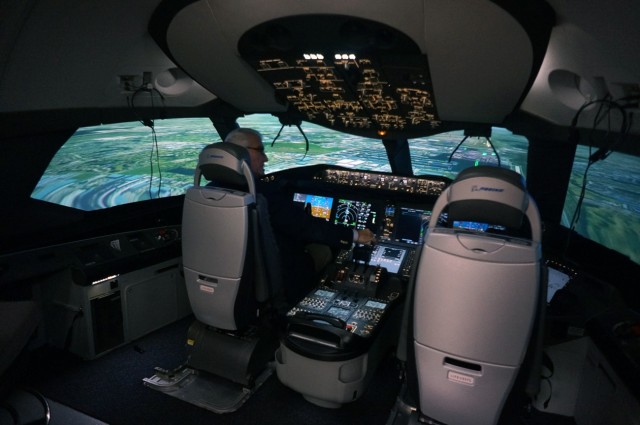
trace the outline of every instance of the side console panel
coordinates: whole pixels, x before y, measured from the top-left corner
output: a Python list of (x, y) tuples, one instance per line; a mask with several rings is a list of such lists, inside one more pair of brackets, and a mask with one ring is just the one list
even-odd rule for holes
[(177, 320), (191, 314), (182, 272), (180, 249), (180, 226), (171, 226), (111, 235), (28, 251), (0, 257), (0, 262), (3, 266), (3, 287), (30, 291), (42, 307), (44, 330), (43, 340), (58, 348), (67, 350), (85, 359), (95, 358)]

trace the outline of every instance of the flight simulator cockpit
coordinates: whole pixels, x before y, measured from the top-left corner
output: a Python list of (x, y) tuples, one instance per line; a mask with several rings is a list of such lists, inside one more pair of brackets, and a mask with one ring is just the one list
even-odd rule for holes
[(332, 263), (324, 269), (315, 288), (287, 313), (287, 328), (276, 355), (276, 369), (280, 380), (286, 385), (299, 392), (310, 402), (325, 407), (336, 407), (359, 398), (382, 356), (395, 344), (402, 311), (401, 305), (410, 279), (415, 270), (415, 264), (431, 215), (429, 206), (390, 200), (295, 193), (292, 199), (314, 216), (325, 219), (336, 224), (358, 229), (368, 228), (376, 233), (376, 243), (372, 245), (354, 245), (352, 249), (339, 252)]
[[(378, 241), (372, 246), (355, 246), (338, 254), (334, 262), (324, 270), (317, 287), (288, 312), (286, 331), (276, 352), (276, 371), (281, 382), (300, 393), (310, 402), (325, 407), (337, 407), (360, 397), (380, 359), (398, 343), (398, 337), (406, 323), (407, 303), (413, 303), (413, 286), (433, 285), (431, 278), (425, 279), (425, 267), (436, 273), (440, 261), (451, 262), (446, 258), (438, 257), (448, 246), (424, 255), (431, 247), (428, 239), (441, 230), (453, 234), (454, 243), (466, 244), (481, 240), (483, 245), (473, 248), (477, 258), (461, 265), (464, 273), (478, 267), (486, 267), (482, 253), (490, 247), (512, 244), (518, 249), (522, 246), (531, 247), (533, 257), (538, 251), (539, 231), (537, 220), (529, 220), (530, 227), (511, 224), (510, 215), (520, 218), (523, 214), (518, 196), (527, 198), (519, 185), (513, 196), (504, 189), (494, 189), (500, 192), (497, 201), (476, 188), (468, 188), (468, 175), (474, 178), (471, 183), (518, 180), (515, 173), (491, 167), (469, 171), (442, 192), (435, 203), (427, 201), (418, 203), (403, 199), (387, 199), (340, 196), (334, 197), (295, 193), (294, 199), (315, 216), (356, 229), (369, 228), (375, 231)], [(538, 284), (537, 262), (532, 260), (532, 278), (524, 305), (534, 309)], [(438, 276), (444, 286), (456, 287), (449, 277), (455, 280), (458, 275), (453, 271), (449, 276)], [(498, 264), (483, 278), (492, 283), (492, 276), (499, 277), (502, 264)], [(512, 232), (516, 226), (536, 242), (525, 242)], [(500, 411), (493, 406), (485, 412), (488, 417)], [(419, 314), (427, 301), (420, 299), (421, 308), (415, 307), (414, 314)], [(456, 188), (454, 202), (449, 202), (452, 185)], [(428, 328), (441, 319), (420, 323)], [(423, 358), (417, 355), (419, 366), (424, 366)], [(524, 319), (528, 327), (530, 316), (525, 314)], [(517, 207), (503, 207), (513, 201)], [(504, 284), (511, 288), (510, 284), (512, 275)], [(439, 310), (431, 305), (431, 312)], [(496, 295), (488, 291), (489, 298)], [(454, 305), (448, 311), (455, 311)]]
[[(150, 387), (162, 391), (169, 389), (172, 396), (192, 402), (194, 391), (200, 401), (202, 388), (225, 387), (225, 402), (199, 403), (213, 412), (228, 412), (236, 410), (274, 370), (283, 384), (300, 393), (312, 403), (326, 407), (337, 407), (360, 398), (381, 360), (396, 343), (406, 289), (415, 271), (415, 265), (431, 215), (430, 208), (450, 180), (442, 177), (401, 177), (386, 173), (354, 171), (323, 166), (298, 170), (304, 176), (284, 174), (268, 176), (263, 183), (281, 185), (290, 195), (291, 202), (318, 219), (354, 229), (368, 228), (376, 234), (376, 243), (372, 245), (355, 244), (348, 249), (332, 252), (331, 262), (318, 272), (313, 289), (292, 306), (278, 311), (280, 333), (274, 342), (273, 332), (261, 332), (263, 321), (269, 321), (270, 314), (259, 314), (260, 320), (242, 326), (227, 322), (214, 324), (196, 321), (190, 328), (188, 338), (188, 361), (186, 366), (167, 371), (163, 369), (143, 382)], [(268, 312), (274, 274), (264, 274), (265, 264), (278, 264), (267, 255), (274, 252), (265, 244), (272, 239), (264, 232), (269, 228), (259, 194), (245, 194), (241, 189), (210, 186), (200, 187), (197, 172), (196, 184), (185, 200), (183, 250), (185, 272), (194, 259), (204, 259), (199, 271), (187, 274), (190, 303), (206, 316), (210, 314), (218, 316), (227, 309), (235, 317), (247, 318), (248, 314), (236, 315), (238, 300), (252, 293), (266, 296), (258, 300), (259, 312)], [(255, 248), (244, 256), (228, 252), (239, 238), (222, 219), (228, 217), (229, 201), (236, 196), (248, 200), (239, 204), (242, 214), (235, 215), (247, 221), (252, 235), (243, 246)], [(249, 259), (253, 268), (240, 267), (255, 284), (267, 283), (268, 290), (241, 292), (236, 282), (246, 282), (241, 278), (228, 279), (225, 269), (219, 277), (212, 269), (215, 264), (226, 265), (228, 255)], [(227, 174), (228, 165), (219, 162), (230, 155), (232, 165), (241, 162), (240, 152), (226, 152), (228, 143), (209, 145), (200, 158), (203, 168), (213, 161)], [(273, 364), (264, 362), (273, 343)], [(233, 178), (241, 168), (231, 167)], [(194, 217), (194, 206), (203, 213)], [(207, 240), (228, 242), (209, 244)], [(215, 154), (207, 152), (217, 149), (222, 151)], [(214, 219), (218, 212), (227, 214)], [(192, 223), (194, 232), (187, 231)]]

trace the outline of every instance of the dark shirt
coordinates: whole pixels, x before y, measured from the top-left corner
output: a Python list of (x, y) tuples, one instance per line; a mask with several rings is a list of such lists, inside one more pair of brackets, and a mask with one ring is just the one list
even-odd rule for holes
[(347, 227), (335, 225), (323, 219), (312, 216), (304, 209), (294, 204), (292, 196), (277, 185), (265, 184), (261, 182), (257, 184), (257, 192), (263, 194), (268, 201), (271, 224), (275, 232), (292, 241), (305, 245), (311, 243), (320, 243), (335, 248), (349, 249), (353, 241), (353, 230)]
[[(280, 274), (282, 283), (287, 304), (291, 308), (310, 291), (318, 282), (313, 259), (305, 249), (306, 245), (313, 243), (326, 245), (334, 251), (342, 249), (350, 249), (353, 241), (353, 229), (344, 226), (332, 224), (324, 219), (313, 217), (309, 212), (294, 203), (291, 193), (276, 182), (266, 183), (256, 179), (256, 192), (266, 200), (272, 234), (275, 240), (280, 260)], [(235, 186), (227, 183), (224, 187), (242, 191), (248, 191), (246, 185)], [(218, 186), (214, 182), (210, 182), (207, 186)]]
[(323, 219), (312, 216), (302, 208), (295, 205), (289, 192), (284, 190), (277, 184), (270, 183), (256, 182), (256, 191), (264, 196), (267, 201), (271, 224), (280, 253), (284, 285), (287, 300), (290, 304), (294, 304), (308, 293), (317, 282), (314, 263), (311, 257), (305, 250), (305, 246), (311, 243), (325, 244), (335, 250), (350, 248), (353, 241), (353, 229), (333, 224)]

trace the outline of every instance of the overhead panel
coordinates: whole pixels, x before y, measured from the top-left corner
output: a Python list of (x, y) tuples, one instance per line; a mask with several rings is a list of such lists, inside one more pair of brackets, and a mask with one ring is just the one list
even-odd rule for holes
[(311, 15), (283, 18), (264, 23), (249, 30), (240, 39), (238, 48), (242, 56), (275, 90), (277, 97), (288, 106), (290, 113), (310, 122), (348, 132), (362, 130), (376, 131), (380, 137), (396, 131), (413, 131), (423, 133), (437, 127), (439, 123), (427, 58), (412, 40), (397, 30), (377, 22), (336, 15)]

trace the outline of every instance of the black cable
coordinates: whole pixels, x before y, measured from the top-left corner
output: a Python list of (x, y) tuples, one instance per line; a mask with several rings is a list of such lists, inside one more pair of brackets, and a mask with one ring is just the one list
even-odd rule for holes
[(300, 124), (296, 124), (297, 127), (300, 132), (305, 140), (306, 146), (305, 155), (303, 156), (303, 160), (305, 158), (309, 150), (310, 146), (309, 141)]
[[(451, 153), (448, 159), (448, 162), (451, 162), (453, 156), (462, 145), (468, 138), (470, 136), (466, 135), (464, 137), (458, 144)], [(498, 167), (501, 167), (501, 160), (499, 155), (497, 151), (490, 138), (489, 137), (485, 137), (485, 138), (489, 144), (496, 156), (498, 163)]]
[(604, 98), (592, 101), (586, 103), (577, 111), (572, 120), (570, 130), (572, 132), (577, 132), (577, 124), (579, 117), (585, 109), (596, 104), (600, 104), (598, 111), (594, 117), (594, 122), (590, 134), (591, 138), (596, 131), (596, 127), (605, 116), (600, 116), (605, 106), (608, 108), (606, 113), (609, 123), (605, 137), (605, 141), (609, 137), (611, 122), (610, 124), (612, 107), (619, 110), (622, 116), (620, 128), (616, 141), (608, 145), (604, 145), (597, 151), (588, 158), (594, 162), (604, 159), (609, 156), (615, 146), (619, 144), (626, 136), (628, 131), (627, 114), (625, 108), (616, 101), (611, 100), (608, 96)]
[(158, 169), (158, 181), (159, 179), (157, 197), (160, 198), (162, 182), (162, 175), (160, 162), (159, 155), (159, 148), (157, 136), (154, 125), (150, 126), (152, 137), (152, 146), (149, 159), (150, 165), (150, 171), (149, 194), (149, 198), (153, 199), (152, 187), (153, 181), (153, 169), (154, 151), (156, 156), (156, 161)]
[[(152, 192), (154, 168), (153, 165), (154, 150), (156, 155), (156, 161), (158, 169), (158, 177), (159, 181), (158, 186), (157, 196), (159, 199), (161, 195), (162, 179), (162, 175), (159, 154), (159, 148), (157, 136), (155, 129), (155, 119), (139, 118), (139, 122), (143, 125), (150, 128), (152, 139), (152, 145), (149, 162), (150, 162), (150, 177), (148, 193), (150, 199), (153, 199), (153, 190)], [(142, 86), (135, 90), (131, 98), (127, 97), (127, 103), (131, 109), (136, 110), (135, 103), (134, 105), (135, 99), (140, 93), (145, 92), (150, 94), (151, 108), (155, 108), (154, 99), (154, 93), (157, 93), (161, 100), (164, 108), (164, 95), (154, 87)]]
[[(151, 189), (153, 181), (153, 154), (155, 148), (156, 158), (156, 162), (158, 169), (158, 177), (159, 181), (158, 186), (158, 193), (157, 198), (160, 198), (161, 192), (162, 180), (162, 176), (160, 160), (159, 155), (159, 147), (158, 143), (157, 134), (155, 130), (155, 123), (153, 120), (150, 127), (152, 135), (152, 147), (150, 157), (150, 184), (149, 195), (150, 199), (153, 199), (152, 193)], [(154, 107), (153, 93), (151, 96), (151, 107)]]
[(502, 168), (501, 167), (501, 162), (500, 157), (497, 151), (490, 138), (489, 137), (485, 137), (491, 147), (497, 158), (498, 163), (498, 167)]
[(577, 204), (569, 227), (570, 231), (574, 231), (576, 225), (579, 220), (581, 208), (586, 192), (587, 178), (589, 169), (594, 162), (588, 161), (583, 174), (582, 181), (581, 190), (579, 195)]
[(448, 161), (449, 162), (451, 162), (452, 158), (455, 153), (468, 138), (470, 136), (465, 135), (464, 137), (454, 149), (450, 155)]
[[(135, 104), (134, 104), (136, 96), (143, 92), (149, 93), (152, 105), (152, 108), (154, 108), (153, 99), (155, 93), (159, 96), (162, 102), (164, 109), (164, 97), (161, 92), (154, 88), (150, 88), (142, 86), (135, 90), (131, 97), (127, 97), (127, 104), (135, 113), (136, 109)], [(146, 126), (153, 125), (153, 120), (151, 119), (138, 118), (138, 121), (142, 124)]]
[[(628, 127), (626, 110), (618, 102), (611, 100), (608, 96), (604, 98), (592, 101), (586, 103), (577, 111), (572, 120), (570, 130), (570, 139), (575, 137), (574, 143), (578, 144), (577, 135), (577, 125), (579, 117), (585, 109), (596, 104), (599, 104), (598, 110), (594, 116), (592, 127), (589, 133), (589, 139), (587, 145), (589, 150), (589, 154), (583, 175), (581, 188), (576, 207), (569, 226), (569, 230), (563, 252), (563, 257), (565, 256), (569, 246), (571, 237), (580, 218), (582, 205), (586, 194), (586, 188), (588, 180), (588, 173), (592, 165), (597, 162), (605, 159), (612, 153), (614, 148), (626, 137), (628, 131)], [(620, 111), (622, 115), (622, 120), (617, 138), (613, 143), (606, 143), (611, 133), (611, 112), (614, 108)], [(595, 133), (599, 124), (606, 118), (607, 120), (607, 130), (604, 136), (602, 146), (596, 152), (592, 152)]]
[(279, 137), (285, 125), (286, 124), (282, 124), (281, 128), (280, 129), (277, 134), (273, 140), (271, 144), (271, 147), (273, 147), (276, 141)]
[[(295, 124), (305, 140), (306, 146), (305, 154), (302, 159), (304, 159), (309, 151), (310, 145), (309, 141), (300, 124)], [(286, 124), (282, 124), (282, 126), (273, 140), (271, 144), (271, 147), (273, 147), (276, 141), (279, 137), (285, 125)]]
[(592, 128), (589, 137), (589, 144), (588, 142), (589, 154), (588, 160), (583, 174), (581, 190), (579, 195), (578, 202), (570, 223), (570, 231), (574, 231), (576, 225), (579, 219), (582, 205), (586, 191), (588, 172), (590, 168), (598, 159), (594, 159), (594, 154), (592, 154), (592, 140), (595, 129), (600, 122), (600, 115), (605, 103), (601, 103), (596, 114), (595, 114)]

